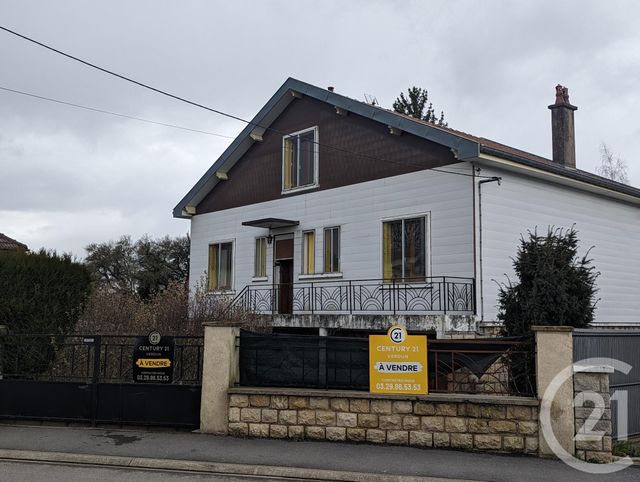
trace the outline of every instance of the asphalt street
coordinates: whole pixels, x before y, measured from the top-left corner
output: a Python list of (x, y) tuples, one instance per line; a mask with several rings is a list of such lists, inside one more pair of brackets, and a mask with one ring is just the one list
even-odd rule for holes
[(598, 476), (576, 471), (560, 461), (530, 457), (472, 453), (459, 451), (375, 445), (232, 438), (185, 432), (154, 432), (62, 427), (37, 427), (0, 425), (0, 449), (86, 454), (240, 464), (361, 472), (384, 475), (421, 476), (491, 481), (605, 481), (640, 481), (640, 467), (634, 466), (611, 475)]

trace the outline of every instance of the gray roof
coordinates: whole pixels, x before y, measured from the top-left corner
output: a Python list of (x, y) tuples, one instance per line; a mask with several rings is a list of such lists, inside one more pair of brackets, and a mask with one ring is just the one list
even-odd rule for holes
[(0, 250), (17, 251), (25, 251), (28, 249), (27, 245), (17, 241), (7, 236), (0, 232)]
[(632, 196), (640, 199), (640, 189), (613, 181), (581, 170), (566, 168), (548, 159), (483, 138), (452, 129), (439, 126), (385, 109), (368, 104), (289, 77), (285, 82), (193, 187), (173, 209), (173, 216), (179, 218), (189, 218), (186, 207), (195, 207), (211, 190), (218, 183), (217, 172), (227, 173), (253, 143), (252, 133), (262, 136), (272, 123), (295, 98), (293, 93), (299, 93), (369, 119), (450, 148), (459, 161), (478, 159), (481, 152), (513, 161), (518, 163)]

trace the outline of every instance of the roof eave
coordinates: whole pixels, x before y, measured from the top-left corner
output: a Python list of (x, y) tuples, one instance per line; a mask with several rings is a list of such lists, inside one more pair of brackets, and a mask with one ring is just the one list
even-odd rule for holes
[(238, 153), (237, 157), (245, 153), (253, 142), (250, 135), (254, 129), (268, 127), (271, 123), (289, 104), (295, 98), (289, 93), (297, 92), (361, 116), (450, 148), (456, 158), (461, 161), (477, 158), (480, 151), (479, 143), (461, 136), (399, 116), (393, 113), (292, 78), (288, 78), (284, 83), (214, 163), (173, 209), (173, 217), (187, 219), (193, 216), (186, 211), (187, 206), (194, 207), (203, 199), (202, 190), (209, 192), (217, 183), (216, 172), (235, 162), (234, 155)]
[(486, 154), (512, 161), (531, 167), (546, 171), (555, 174), (617, 192), (640, 199), (640, 189), (603, 178), (596, 178), (584, 174), (580, 171), (576, 171), (568, 169), (562, 166), (540, 162), (510, 153), (507, 153), (491, 147), (480, 145), (480, 152)]

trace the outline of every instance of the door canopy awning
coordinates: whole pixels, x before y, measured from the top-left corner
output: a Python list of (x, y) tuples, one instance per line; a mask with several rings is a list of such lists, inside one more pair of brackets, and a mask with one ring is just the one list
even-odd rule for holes
[(276, 218), (264, 218), (260, 219), (242, 222), (243, 227), (244, 226), (259, 227), (263, 228), (272, 229), (282, 228), (295, 226), (299, 225), (299, 221)]

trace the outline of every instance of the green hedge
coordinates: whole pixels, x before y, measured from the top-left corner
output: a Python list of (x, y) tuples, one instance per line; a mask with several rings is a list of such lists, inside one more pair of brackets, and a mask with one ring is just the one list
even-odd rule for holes
[(42, 251), (36, 253), (0, 253), (0, 325), (6, 325), (10, 333), (66, 333), (72, 330), (81, 313), (90, 291), (91, 276), (83, 264), (73, 261), (70, 256)]
[(9, 334), (3, 338), (2, 362), (5, 373), (15, 373), (36, 375), (46, 370), (55, 356), (56, 345), (62, 340), (55, 341), (57, 337), (34, 338), (27, 343), (18, 343), (18, 338), (12, 335), (30, 333), (47, 333), (59, 335), (71, 332), (81, 314), (90, 291), (91, 277), (85, 266), (72, 260), (70, 256), (42, 251), (36, 253), (18, 253), (8, 252), (0, 253), (0, 325), (6, 325)]

